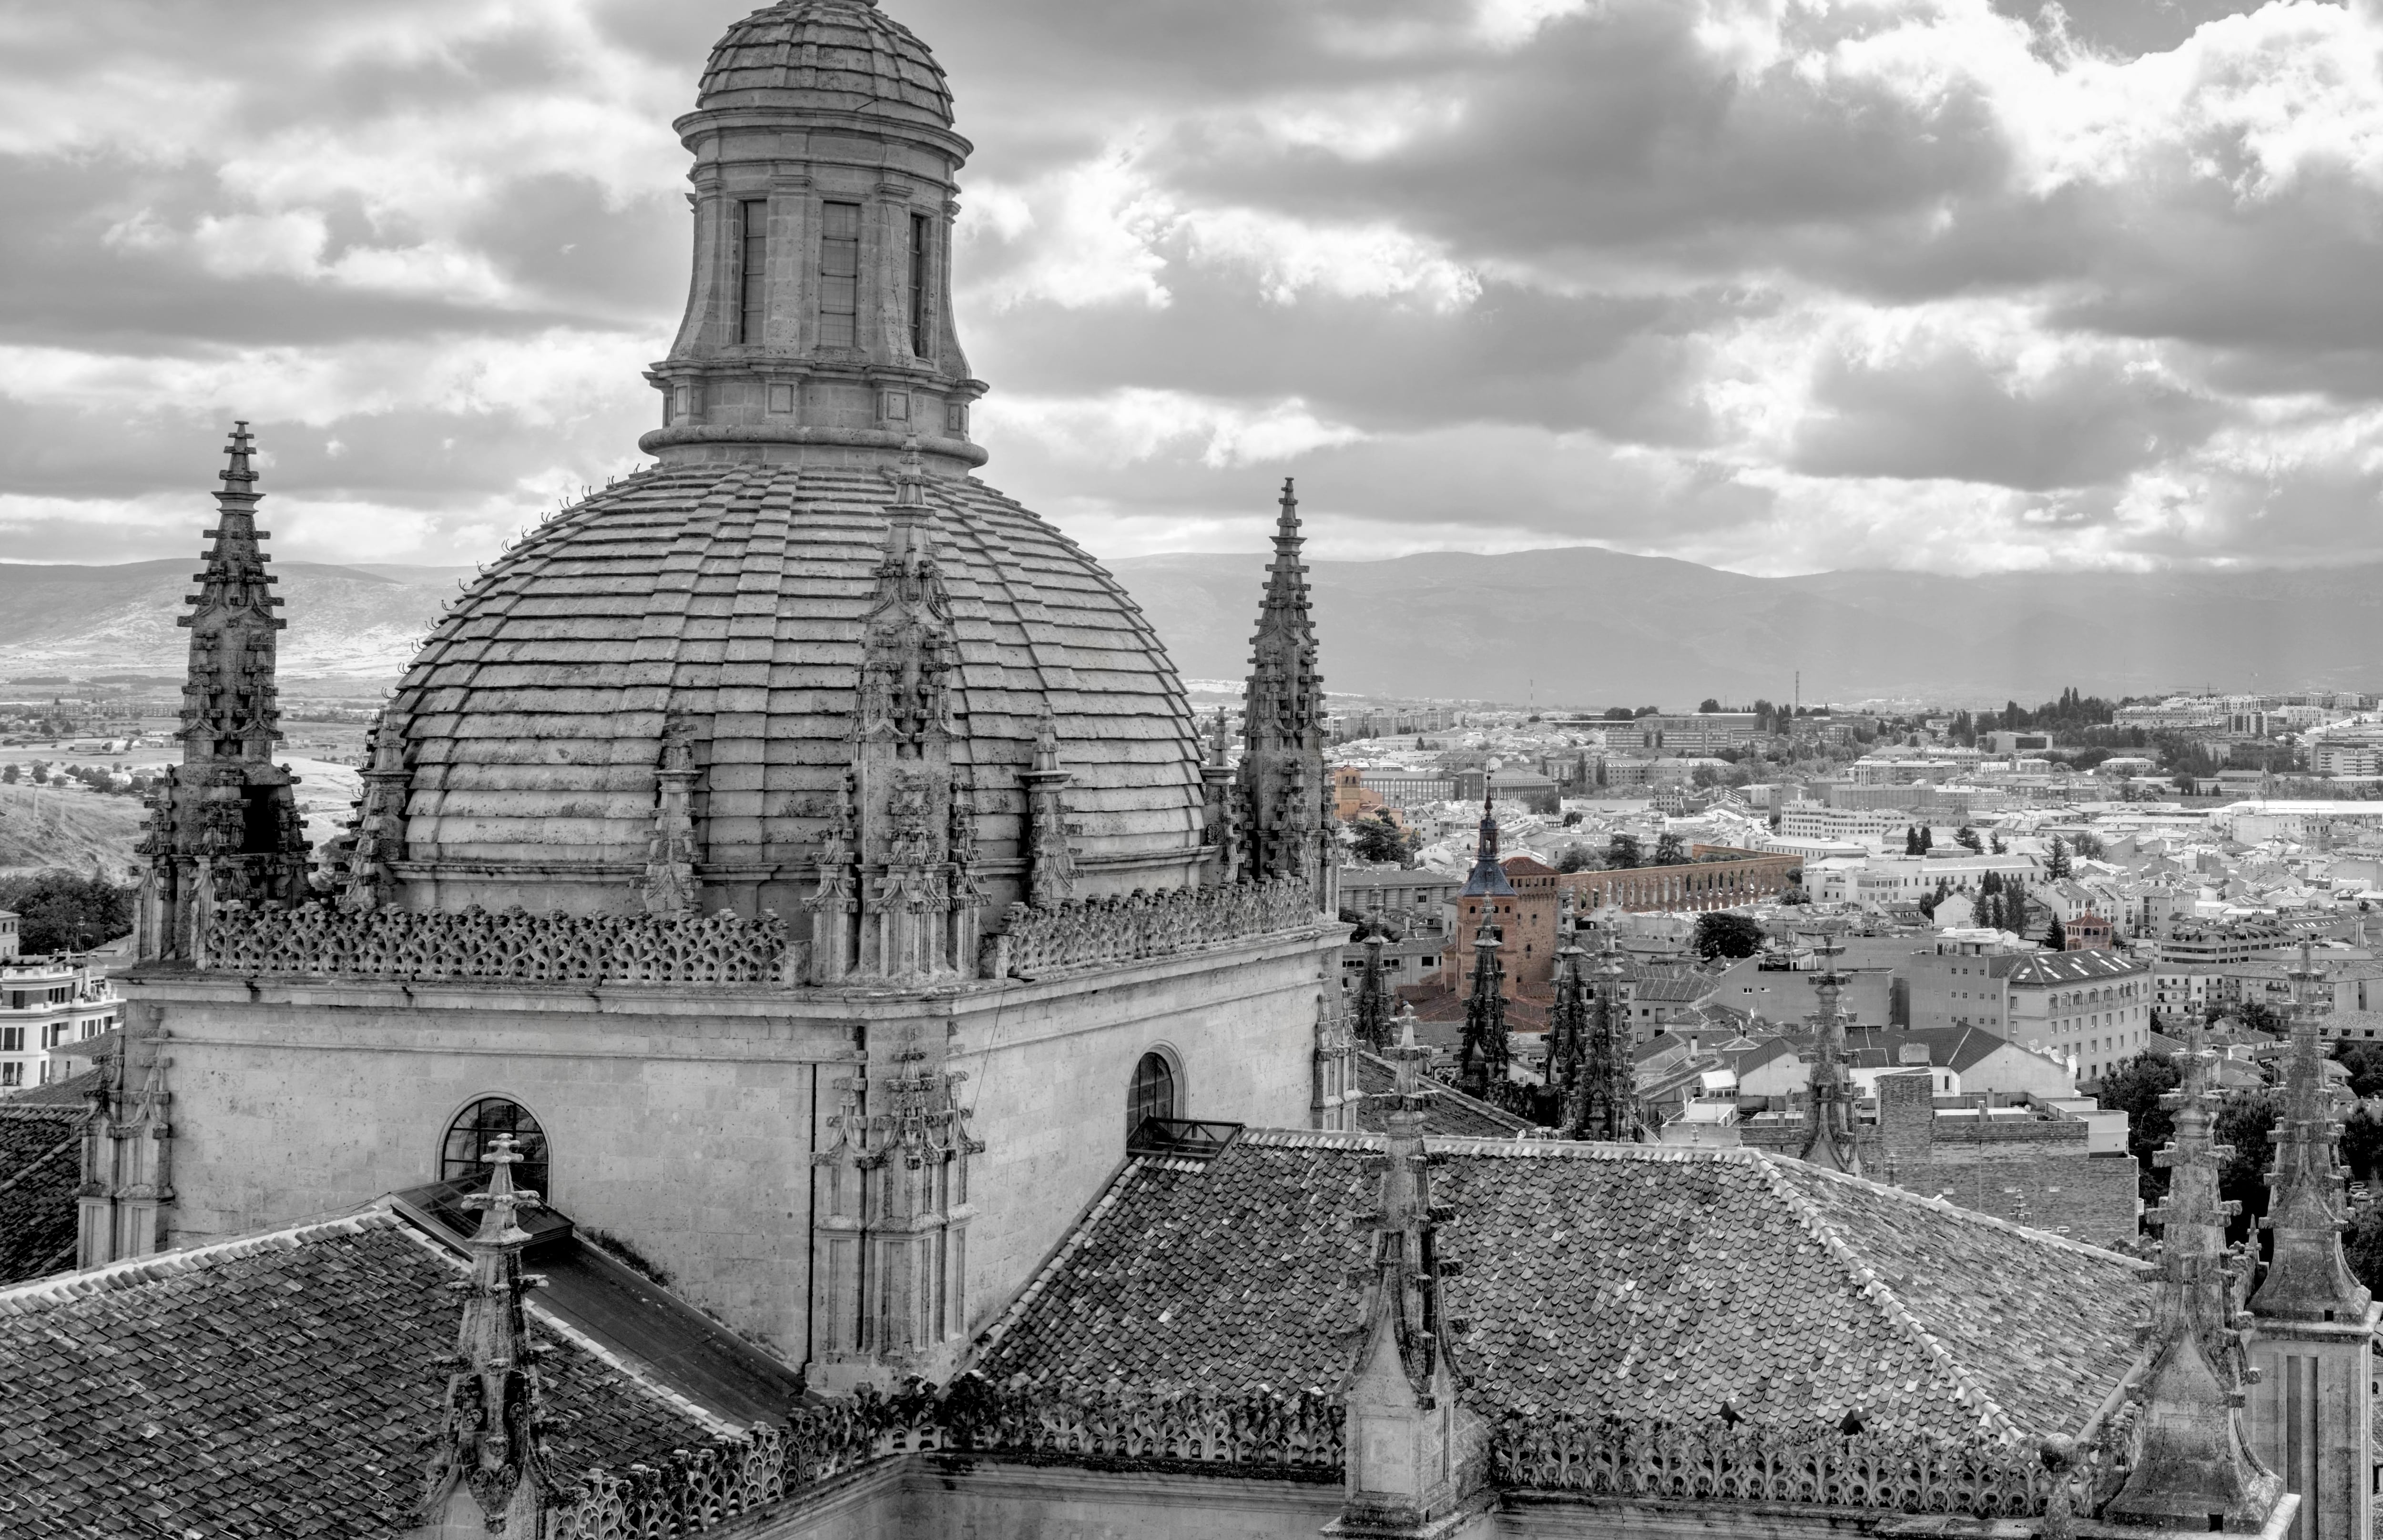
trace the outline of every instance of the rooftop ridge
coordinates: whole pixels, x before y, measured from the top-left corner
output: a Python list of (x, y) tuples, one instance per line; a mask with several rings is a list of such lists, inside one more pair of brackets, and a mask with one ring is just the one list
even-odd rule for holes
[(225, 1262), (274, 1250), (294, 1250), (315, 1240), (340, 1235), (356, 1235), (402, 1225), (396, 1215), (374, 1209), (325, 1221), (315, 1221), (181, 1250), (169, 1251), (0, 1288), (0, 1315), (31, 1314), (48, 1307), (123, 1291), (133, 1287), (191, 1273)]
[(1947, 1348), (1917, 1317), (1888, 1285), (1774, 1162), (1765, 1161), (1759, 1165), (1767, 1180), (1805, 1228), (1858, 1287), (1857, 1291), (1887, 1323), (1915, 1343), (1952, 1383), (1957, 1399), (1977, 1411), (1982, 1431), (1997, 1433), (2007, 1442), (2022, 1436), (2020, 1428), (1986, 1388), (1957, 1361)]
[[(1926, 1196), (1871, 1178), (1828, 1170), (1801, 1162), (1794, 1163), (1801, 1168), (1796, 1175), (1809, 1175), (1837, 1183), (1866, 1189), (1875, 1194), (1929, 1207), (1969, 1225), (2002, 1231), (2063, 1250), (2084, 1253), (2100, 1260), (2118, 1262), (2146, 1276), (2156, 1269), (2154, 1263), (1955, 1204), (1941, 1197)], [(1765, 1162), (1783, 1162), (1794, 1159), (1765, 1151), (1744, 1150)], [(1709, 1152), (1719, 1154), (1735, 1152), (1717, 1150)]]
[(998, 1345), (1076, 1253), (1084, 1247), (1103, 1218), (1114, 1208), (1133, 1180), (1153, 1163), (1145, 1156), (1130, 1156), (1087, 1210), (1078, 1216), (1026, 1285), (994, 1320), (970, 1342), (960, 1367), (971, 1367), (977, 1359)]
[(75, 1128), (51, 1147), (22, 1165), (0, 1182), (0, 1194), (5, 1194), (25, 1183), (35, 1175), (43, 1172), (63, 1155), (79, 1152), (83, 1135), (81, 1129)]
[[(532, 1297), (525, 1303), (541, 1325), (671, 1407), (674, 1411), (723, 1439), (740, 1436), (750, 1429), (726, 1420), (669, 1386), (567, 1322)], [(375, 1212), (386, 1212), (400, 1222), (395, 1226), (410, 1240), (458, 1275), (470, 1273), (470, 1263), (463, 1254), (384, 1206), (377, 1206)]]

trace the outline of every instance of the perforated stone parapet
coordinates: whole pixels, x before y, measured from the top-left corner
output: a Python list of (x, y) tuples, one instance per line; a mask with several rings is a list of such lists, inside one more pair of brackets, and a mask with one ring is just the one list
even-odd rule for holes
[(1318, 919), (1310, 888), (1295, 879), (1278, 878), (1257, 883), (1154, 893), (1138, 889), (1130, 895), (1075, 900), (1044, 909), (1014, 903), (1006, 913), (1003, 932), (989, 940), (985, 971), (991, 977), (1038, 978), (1067, 971), (1164, 956), (1259, 935), (1312, 927)]

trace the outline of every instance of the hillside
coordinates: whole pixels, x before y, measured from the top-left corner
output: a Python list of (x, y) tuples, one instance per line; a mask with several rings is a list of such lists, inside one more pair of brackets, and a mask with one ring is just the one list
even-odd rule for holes
[[(0, 563), (0, 675), (131, 671), (180, 675), (188, 637), (175, 623), (200, 562), (193, 558), (99, 566)], [(470, 568), (392, 567), (376, 569), (303, 562), (273, 564), (289, 628), (280, 638), (280, 661), (285, 673), (394, 676)]]
[[(2222, 689), (2282, 689), (2303, 684), (2374, 689), (2383, 645), (2383, 565), (2299, 572), (2008, 574), (1976, 578), (1855, 571), (1772, 580), (1583, 547), (1487, 556), (1438, 553), (1365, 562), (1311, 563), (1325, 681), (1333, 691), (1568, 705), (1654, 704), (1685, 708), (1702, 697), (1787, 699), (1800, 669), (1806, 701), (1896, 695), (1964, 701), (2046, 698), (2069, 683), (2108, 695), (2214, 685)], [(1237, 554), (1155, 556), (1111, 562), (1191, 677), (1238, 679), (1243, 672), (1266, 558)]]
[[(1768, 579), (1588, 547), (1485, 556), (1441, 552), (1379, 561), (1312, 563), (1326, 681), (1334, 691), (1567, 705), (1692, 705), (1702, 696), (1786, 699), (1800, 668), (1806, 701), (1898, 695), (1963, 702), (2044, 699), (2070, 683), (2103, 694), (2150, 693), (2203, 685), (2242, 690), (2312, 685), (2377, 689), (2373, 661), (2383, 655), (2383, 565), (2290, 572), (2015, 574), (1969, 578), (1863, 571)], [(174, 623), (196, 562), (171, 561), (99, 567), (0, 564), (0, 675), (129, 672), (179, 676), (186, 641)], [(288, 621), (281, 655), (285, 675), (392, 679), (470, 568), (276, 563)], [(1235, 681), (1242, 675), (1266, 558), (1254, 554), (1150, 556), (1109, 563), (1147, 612), (1187, 677)]]

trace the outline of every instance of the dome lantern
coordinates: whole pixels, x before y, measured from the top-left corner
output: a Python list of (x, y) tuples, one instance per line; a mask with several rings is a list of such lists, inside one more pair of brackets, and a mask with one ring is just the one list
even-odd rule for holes
[(662, 425), (639, 444), (665, 462), (890, 462), (914, 437), (932, 474), (958, 475), (988, 458), (969, 438), (969, 407), (986, 388), (970, 376), (952, 316), (949, 255), (957, 175), (972, 146), (955, 131), (945, 75), (923, 43), (868, 0), (781, 0), (735, 23), (711, 52), (694, 111), (673, 124), (692, 156), (693, 269), (686, 311), (668, 357), (647, 373), (662, 398)]

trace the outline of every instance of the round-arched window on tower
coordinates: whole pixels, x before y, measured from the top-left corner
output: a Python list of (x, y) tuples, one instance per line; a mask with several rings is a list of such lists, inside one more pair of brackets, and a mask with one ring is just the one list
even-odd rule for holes
[(549, 1168), (547, 1139), (534, 1116), (518, 1103), (503, 1098), (490, 1097), (476, 1101), (463, 1110), (450, 1126), (442, 1146), (440, 1180), (466, 1182), (475, 1189), (485, 1187), (491, 1170), (485, 1158), (491, 1144), (500, 1135), (512, 1134), (521, 1158), (512, 1172), (513, 1187), (545, 1194), (549, 1191)]
[(1127, 1132), (1130, 1140), (1147, 1118), (1173, 1119), (1178, 1116), (1175, 1070), (1165, 1055), (1154, 1052), (1143, 1054), (1135, 1070), (1130, 1097)]

